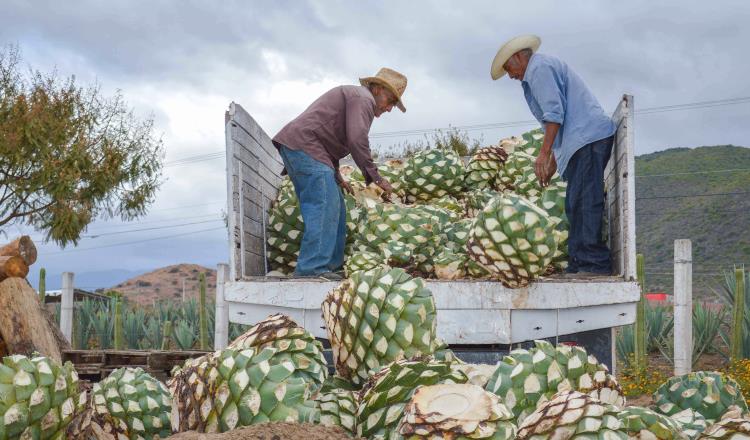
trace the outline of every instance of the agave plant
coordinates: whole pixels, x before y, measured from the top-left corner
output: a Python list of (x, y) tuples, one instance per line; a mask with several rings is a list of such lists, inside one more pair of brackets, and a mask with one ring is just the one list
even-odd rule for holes
[(141, 341), (144, 335), (144, 328), (146, 317), (145, 311), (141, 308), (136, 308), (134, 309), (126, 310), (123, 319), (123, 326), (125, 342), (128, 348), (136, 349), (142, 346)]
[[(726, 336), (722, 328), (726, 320), (727, 309), (723, 307), (717, 308), (708, 307), (703, 303), (694, 303), (693, 310), (693, 338), (692, 361), (694, 366), (703, 354), (715, 351), (714, 347), (718, 338), (725, 338)], [(673, 344), (674, 340), (673, 336), (674, 324), (673, 318), (671, 318), (664, 328), (669, 336), (662, 339), (658, 347), (658, 349), (661, 353), (669, 362), (673, 363)]]
[(98, 302), (87, 298), (77, 305), (75, 311), (76, 315), (73, 324), (73, 339), (72, 343), (74, 348), (79, 349), (88, 349), (88, 345), (92, 334), (92, 321), (98, 307)]
[[(657, 351), (662, 347), (667, 346), (673, 324), (673, 319), (669, 313), (669, 308), (665, 306), (647, 304), (645, 308), (647, 345), (647, 352)], [(630, 362), (630, 355), (634, 353), (635, 347), (634, 325), (629, 325), (621, 328), (617, 336), (616, 342), (617, 356), (627, 364)]]
[(180, 320), (173, 328), (173, 338), (178, 347), (182, 350), (188, 350), (192, 349), (197, 339), (197, 330), (193, 324), (184, 320)]
[(232, 341), (236, 339), (245, 332), (253, 326), (250, 325), (234, 323), (229, 323), (229, 331), (228, 333), (229, 337), (229, 341)]
[(154, 314), (149, 317), (143, 327), (145, 336), (141, 341), (140, 349), (157, 349), (162, 346), (163, 336), (163, 323), (159, 318), (159, 314)]
[(114, 307), (111, 301), (102, 301), (97, 304), (96, 310), (93, 315), (91, 321), (93, 332), (98, 344), (98, 349), (107, 349), (112, 348), (114, 327)]

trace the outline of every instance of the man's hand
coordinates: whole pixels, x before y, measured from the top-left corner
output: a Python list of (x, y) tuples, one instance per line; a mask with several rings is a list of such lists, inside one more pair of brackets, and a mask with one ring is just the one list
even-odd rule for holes
[(386, 196), (391, 196), (389, 195), (393, 192), (393, 188), (390, 183), (386, 178), (381, 178), (381, 179), (377, 184), (380, 188), (384, 190)]
[(561, 124), (550, 122), (545, 122), (545, 133), (542, 146), (535, 162), (535, 173), (541, 186), (544, 187), (548, 186), (551, 178), (554, 174), (557, 168), (557, 165), (552, 150), (552, 146), (559, 130), (561, 126)]
[(545, 187), (549, 185), (550, 180), (558, 168), (554, 157), (551, 153), (547, 154), (540, 153), (535, 162), (535, 173), (541, 186)]
[(354, 193), (353, 189), (349, 183), (349, 182), (342, 178), (343, 179), (339, 182), (339, 186), (343, 189), (342, 190), (349, 194), (354, 195)]

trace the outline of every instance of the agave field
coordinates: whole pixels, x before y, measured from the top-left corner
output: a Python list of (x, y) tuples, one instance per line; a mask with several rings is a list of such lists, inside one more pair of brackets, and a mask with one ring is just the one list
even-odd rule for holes
[[(162, 349), (187, 350), (199, 348), (200, 329), (199, 324), (200, 306), (198, 300), (191, 298), (184, 302), (164, 301), (155, 303), (152, 307), (146, 307), (124, 303), (117, 298), (106, 301), (88, 299), (75, 303), (72, 346), (77, 349), (130, 349), (157, 350)], [(207, 301), (205, 309), (207, 328), (208, 347), (213, 347), (215, 304)], [(230, 339), (236, 338), (250, 326), (232, 323), (229, 327)], [(56, 314), (59, 321), (59, 304), (56, 304)], [(122, 336), (116, 345), (116, 332)]]
[[(629, 405), (619, 380), (582, 347), (558, 345), (540, 339), (530, 349), (514, 349), (495, 365), (465, 364), (437, 337), (435, 300), (421, 278), (410, 275), (403, 269), (382, 265), (366, 271), (355, 271), (326, 297), (321, 308), (331, 346), (334, 374), (330, 374), (323, 347), (312, 334), (284, 315), (273, 315), (246, 330), (223, 349), (189, 360), (172, 372), (172, 377), (164, 384), (139, 369), (120, 368), (91, 388), (81, 386), (72, 364), (59, 365), (46, 357), (7, 356), (0, 366), (0, 439), (154, 439), (185, 431), (222, 432), (279, 421), (325, 425), (351, 437), (371, 439), (603, 439), (744, 439), (750, 437), (750, 416), (741, 385), (728, 374), (705, 370), (667, 379), (654, 390), (650, 406)], [(164, 304), (147, 319), (173, 319), (183, 312), (168, 312)]]

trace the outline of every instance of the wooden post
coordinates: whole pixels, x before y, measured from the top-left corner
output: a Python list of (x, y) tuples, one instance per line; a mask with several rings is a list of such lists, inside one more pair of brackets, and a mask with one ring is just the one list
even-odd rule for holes
[(735, 287), (733, 318), (732, 335), (730, 351), (730, 361), (735, 362), (743, 358), (743, 339), (745, 312), (745, 291), (744, 272), (742, 268), (735, 268), (735, 276), (736, 282)]
[(215, 326), (214, 349), (219, 350), (226, 348), (228, 344), (228, 328), (229, 324), (228, 317), (228, 309), (225, 300), (225, 283), (229, 280), (230, 270), (228, 264), (219, 264), (217, 268), (217, 277), (215, 305)]
[(68, 342), (72, 342), (73, 305), (74, 299), (74, 273), (70, 272), (64, 272), (62, 275), (61, 310), (60, 317), (60, 329)]
[(674, 242), (674, 375), (681, 375), (689, 373), (692, 368), (692, 258), (691, 240), (681, 239)]
[(644, 254), (638, 254), (636, 259), (637, 263), (637, 267), (636, 272), (641, 294), (636, 311), (636, 319), (634, 333), (635, 345), (634, 343), (635, 366), (638, 371), (646, 367), (647, 353), (646, 311), (645, 285)]

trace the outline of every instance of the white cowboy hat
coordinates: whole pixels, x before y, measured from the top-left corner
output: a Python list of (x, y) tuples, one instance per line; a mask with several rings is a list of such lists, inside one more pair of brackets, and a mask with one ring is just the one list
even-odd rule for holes
[(536, 52), (541, 44), (541, 38), (535, 35), (523, 35), (511, 39), (501, 46), (494, 59), (491, 66), (491, 76), (494, 81), (506, 74), (506, 72), (503, 66), (513, 54), (519, 51), (527, 48), (532, 50), (532, 52)]
[(407, 85), (407, 80), (406, 76), (394, 70), (385, 67), (380, 69), (376, 75), (371, 77), (360, 78), (360, 84), (367, 87), (372, 83), (379, 84), (385, 87), (393, 93), (398, 99), (396, 106), (403, 112), (407, 111), (401, 99)]

